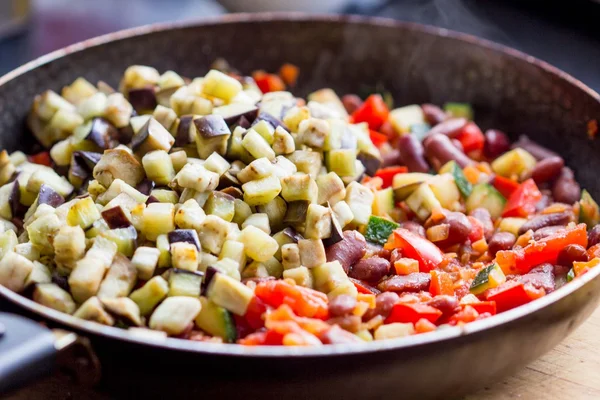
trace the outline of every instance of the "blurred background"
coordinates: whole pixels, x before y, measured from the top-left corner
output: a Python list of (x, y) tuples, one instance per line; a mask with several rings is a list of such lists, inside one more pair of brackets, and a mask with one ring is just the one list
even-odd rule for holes
[(515, 0), (134, 0), (0, 0), (0, 75), (36, 57), (78, 41), (117, 30), (162, 21), (185, 20), (216, 16), (230, 12), (279, 11), (300, 11), (371, 15), (429, 24), (472, 34), (511, 46), (542, 59), (570, 73), (600, 92), (600, 23), (600, 2), (591, 0), (551, 1)]

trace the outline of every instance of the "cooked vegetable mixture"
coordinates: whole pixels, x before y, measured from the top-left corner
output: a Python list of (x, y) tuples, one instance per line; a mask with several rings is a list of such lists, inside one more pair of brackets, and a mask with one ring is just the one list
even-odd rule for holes
[(84, 319), (145, 334), (169, 335), (183, 339), (253, 345), (313, 345), (351, 343), (402, 337), (487, 318), (541, 297), (600, 264), (600, 212), (589, 193), (581, 189), (561, 157), (523, 136), (513, 145), (499, 129), (483, 132), (473, 120), (473, 108), (463, 103), (408, 105), (393, 109), (391, 95), (372, 94), (364, 100), (352, 94), (340, 98), (330, 89), (315, 91), (304, 101), (286, 90), (295, 85), (299, 70), (288, 63), (276, 74), (256, 70), (250, 77), (240, 75), (221, 60), (203, 77), (189, 79), (169, 70), (161, 74), (150, 66), (130, 66), (115, 90), (103, 81), (94, 85), (81, 77), (58, 93), (49, 90), (35, 97), (27, 124), (45, 151), (32, 154), (0, 152), (0, 284), (43, 305)]

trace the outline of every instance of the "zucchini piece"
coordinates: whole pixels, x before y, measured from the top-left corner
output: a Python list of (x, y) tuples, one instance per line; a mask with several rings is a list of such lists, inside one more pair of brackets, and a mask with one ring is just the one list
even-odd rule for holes
[(163, 150), (156, 150), (147, 153), (143, 156), (142, 161), (143, 168), (148, 178), (160, 186), (166, 186), (175, 178), (175, 170), (171, 158), (167, 152)]
[(335, 260), (335, 261), (324, 263), (316, 267), (311, 269), (312, 274), (314, 281), (314, 288), (317, 290), (327, 294), (331, 292), (341, 285), (349, 281), (348, 277), (339, 261)]
[(461, 208), (460, 202), (461, 196), (457, 186), (451, 174), (439, 174), (434, 176), (427, 182), (435, 196), (438, 200), (443, 208), (450, 210), (460, 210)]
[(388, 120), (396, 132), (400, 134), (404, 134), (409, 132), (412, 125), (424, 123), (425, 121), (424, 115), (421, 106), (416, 104), (414, 105), (410, 105), (394, 109), (389, 114)]
[(222, 338), (225, 342), (234, 343), (237, 339), (237, 332), (234, 319), (228, 310), (217, 305), (203, 296), (200, 300), (202, 307), (195, 320), (195, 324), (198, 328), (211, 335)]
[(462, 170), (454, 160), (451, 160), (442, 167), (439, 172), (440, 174), (449, 173), (453, 176), (455, 183), (464, 199), (466, 198), (471, 194), (473, 186), (466, 178)]
[(440, 203), (427, 183), (423, 183), (406, 199), (406, 203), (411, 210), (417, 215), (417, 217), (423, 221), (429, 217), (434, 209), (442, 207)]
[(492, 170), (497, 174), (504, 177), (510, 178), (514, 176), (518, 177), (531, 171), (536, 166), (536, 159), (527, 151), (521, 148), (516, 148), (509, 151), (497, 158), (491, 163)]
[(169, 203), (151, 203), (143, 210), (143, 218), (142, 231), (147, 240), (155, 241), (159, 235), (167, 233), (175, 229), (174, 218), (175, 211), (174, 209), (174, 205)]
[(271, 230), (272, 231), (276, 231), (282, 228), (283, 223), (287, 210), (287, 204), (284, 199), (278, 196), (268, 203), (264, 205), (257, 206), (257, 213), (263, 213), (267, 216), (268, 220), (268, 224), (270, 227), (269, 234)]
[(64, 290), (56, 284), (52, 283), (38, 283), (35, 288), (33, 294), (33, 299), (35, 302), (64, 313), (73, 314), (76, 309), (76, 305), (71, 296), (68, 292)]
[(212, 301), (217, 305), (226, 309), (237, 315), (242, 316), (246, 313), (248, 307), (254, 295), (253, 290), (240, 282), (222, 273), (217, 272), (213, 277), (208, 286), (206, 293), (207, 298)]
[(501, 268), (495, 263), (481, 269), (473, 281), (469, 289), (470, 293), (477, 295), (482, 293), (488, 289), (497, 287), (506, 281), (506, 278)]
[(516, 236), (514, 237), (519, 237), (519, 233), (521, 226), (528, 220), (525, 218), (508, 217), (506, 218), (502, 218), (499, 223), (498, 227), (498, 231), (505, 232), (509, 232)]
[(115, 298), (127, 296), (132, 290), (137, 280), (137, 269), (127, 257), (118, 253), (115, 257), (106, 275), (99, 288), (97, 295), (100, 299), (107, 298)]
[(302, 200), (310, 202), (314, 202), (318, 197), (318, 187), (314, 179), (312, 179), (307, 173), (297, 173), (281, 179), (281, 195), (288, 203)]
[(178, 296), (185, 296), (199, 298), (203, 279), (205, 273), (175, 268), (174, 268), (169, 270), (168, 276), (169, 290), (168, 295), (169, 297)]
[(118, 251), (127, 257), (131, 257), (134, 253), (137, 243), (137, 230), (132, 226), (126, 228), (110, 229), (104, 230), (99, 233), (99, 237), (105, 238), (111, 241), (117, 245)]
[(598, 205), (587, 190), (583, 188), (581, 196), (581, 199), (579, 203), (579, 222), (587, 225), (588, 229), (591, 229), (600, 222), (600, 213)]
[(368, 242), (384, 245), (387, 241), (392, 232), (399, 227), (399, 224), (389, 220), (376, 216), (372, 215), (369, 219), (366, 230), (365, 234), (365, 238)]
[(237, 94), (243, 90), (242, 84), (236, 79), (217, 70), (213, 69), (207, 73), (202, 82), (202, 92), (206, 95), (222, 99), (227, 102), (234, 98)]
[(242, 189), (244, 192), (244, 200), (249, 206), (265, 205), (277, 197), (282, 190), (282, 185), (279, 179), (275, 176), (270, 176), (265, 178), (248, 182), (243, 185)]
[(356, 168), (357, 152), (353, 149), (338, 149), (336, 150), (332, 150), (328, 152), (326, 157), (327, 167), (330, 172), (334, 172), (341, 177), (352, 177), (356, 175)]
[(177, 296), (173, 297), (169, 297), (162, 302), (151, 315), (148, 326), (152, 329), (163, 331), (170, 335), (177, 335), (183, 333), (196, 317), (201, 309), (201, 304), (198, 299), (184, 296)]
[(274, 151), (270, 146), (268, 142), (257, 132), (253, 128), (249, 128), (246, 132), (241, 142), (244, 149), (253, 157), (257, 159), (264, 157), (270, 160), (275, 159), (276, 155)]
[(506, 200), (492, 185), (485, 183), (481, 183), (474, 186), (471, 195), (467, 198), (465, 203), (467, 211), (468, 212), (480, 207), (486, 208), (490, 213), (493, 219), (499, 218), (502, 214), (506, 201)]
[(370, 216), (372, 213), (372, 204), (375, 196), (371, 190), (357, 182), (351, 182), (346, 188), (346, 196), (345, 200), (352, 211), (354, 217), (353, 222), (359, 225), (366, 225)]
[(448, 102), (444, 104), (443, 108), (451, 117), (458, 118), (465, 118), (472, 121), (474, 117), (474, 112), (472, 106), (468, 103), (452, 102)]
[(140, 314), (143, 316), (149, 315), (157, 304), (165, 298), (169, 291), (169, 286), (166, 280), (160, 276), (155, 276), (147, 282), (140, 288), (132, 292), (128, 297), (137, 304), (140, 310)]
[(234, 197), (225, 193), (216, 191), (210, 193), (204, 206), (204, 210), (206, 214), (215, 215), (229, 222), (233, 221), (234, 213), (235, 215)]
[(373, 214), (381, 216), (386, 215), (390, 215), (395, 208), (394, 193), (393, 189), (390, 187), (381, 190), (377, 190), (374, 194), (374, 199), (372, 209)]
[(34, 268), (33, 262), (22, 256), (10, 250), (2, 259), (0, 262), (0, 284), (13, 291), (18, 293), (24, 291), (26, 284), (26, 280)]

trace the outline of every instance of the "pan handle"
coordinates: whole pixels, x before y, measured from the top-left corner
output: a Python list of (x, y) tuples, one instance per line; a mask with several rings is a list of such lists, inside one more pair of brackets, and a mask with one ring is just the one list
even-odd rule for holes
[(0, 313), (0, 394), (19, 387), (51, 372), (56, 365), (58, 350), (56, 346), (58, 340), (51, 330), (33, 321), (15, 314)]

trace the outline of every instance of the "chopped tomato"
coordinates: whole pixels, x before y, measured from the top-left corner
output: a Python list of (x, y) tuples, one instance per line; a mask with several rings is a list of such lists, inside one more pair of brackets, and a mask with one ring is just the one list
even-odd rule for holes
[(519, 186), (511, 195), (508, 199), (502, 214), (503, 217), (526, 217), (535, 212), (535, 207), (542, 197), (542, 195), (533, 179), (528, 179)]
[(590, 259), (590, 260), (597, 257), (600, 257), (600, 243), (590, 247), (587, 251), (588, 259)]
[(44, 151), (42, 152), (28, 156), (29, 161), (33, 163), (47, 166), (51, 166), (52, 165), (52, 161), (50, 155), (48, 151)]
[(483, 149), (485, 141), (485, 137), (479, 127), (473, 122), (469, 122), (463, 127), (456, 137), (457, 140), (459, 140), (463, 147), (465, 153), (468, 153), (472, 151), (479, 150)]
[(495, 315), (496, 313), (496, 305), (495, 301), (478, 301), (480, 302), (476, 302), (468, 304), (470, 306), (474, 308), (479, 314), (488, 313), (491, 315)]
[(454, 285), (453, 281), (451, 277), (448, 273), (436, 270), (431, 270), (430, 273), (431, 275), (430, 292), (433, 296), (440, 295), (447, 295), (454, 296), (454, 290), (453, 285)]
[(284, 304), (268, 314), (265, 321), (265, 326), (269, 329), (273, 329), (279, 323), (283, 323), (292, 322), (303, 330), (316, 335), (320, 334), (330, 328), (329, 324), (319, 319), (297, 316), (289, 305)]
[(376, 147), (380, 147), (381, 145), (385, 143), (389, 140), (388, 136), (374, 130), (369, 130), (370, 138), (373, 143)]
[(427, 320), (432, 323), (438, 320), (442, 314), (442, 312), (436, 308), (423, 304), (398, 302), (393, 307), (389, 315), (385, 321), (386, 324), (398, 322), (405, 323), (416, 323), (422, 318)]
[(401, 248), (405, 257), (416, 259), (419, 263), (419, 268), (421, 272), (429, 272), (441, 263), (443, 259), (443, 254), (437, 246), (428, 240), (409, 231), (406, 229), (400, 228), (395, 230), (384, 247), (386, 249)]
[(519, 188), (519, 183), (511, 179), (496, 175), (492, 181), (492, 185), (506, 198), (510, 198), (513, 193)]
[(537, 289), (531, 285), (520, 282), (516, 280), (512, 280), (505, 283), (496, 288), (491, 289), (487, 292), (486, 299), (489, 301), (494, 301), (498, 312), (502, 312), (520, 306), (545, 295), (544, 289)]
[(295, 65), (288, 63), (284, 63), (281, 67), (279, 71), (279, 75), (285, 84), (289, 86), (295, 86), (299, 73), (299, 68)]
[(415, 332), (418, 333), (425, 333), (435, 331), (437, 328), (435, 324), (424, 318), (420, 318), (415, 324)]
[(555, 264), (557, 260), (559, 252), (568, 244), (578, 244), (587, 247), (587, 238), (586, 225), (582, 223), (574, 227), (563, 230), (553, 235), (543, 238), (524, 247), (512, 250), (500, 251), (496, 254), (495, 262), (499, 265), (505, 274), (526, 274), (535, 266), (545, 263)]
[(264, 323), (263, 314), (267, 311), (268, 307), (261, 299), (256, 296), (254, 296), (250, 302), (247, 309), (246, 313), (243, 317), (245, 321), (252, 329), (256, 330), (264, 327)]
[(275, 331), (260, 331), (251, 334), (242, 339), (238, 341), (239, 344), (252, 346), (261, 345), (282, 345), (283, 343), (284, 335)]
[(352, 278), (349, 278), (350, 280), (354, 285), (357, 289), (359, 293), (368, 294), (379, 294), (380, 292), (379, 290), (369, 285), (363, 281)]
[(471, 242), (472, 243), (476, 242), (484, 237), (484, 228), (482, 223), (477, 219), (471, 216), (466, 217), (468, 218), (471, 224), (471, 230), (469, 234), (468, 238)]
[(281, 91), (285, 90), (285, 85), (281, 78), (277, 75), (264, 72), (266, 71), (258, 70), (260, 71), (255, 71), (252, 75), (257, 85), (262, 92), (265, 93), (277, 91)]
[(365, 101), (351, 116), (354, 123), (368, 122), (367, 123), (370, 129), (378, 131), (384, 122), (386, 122), (389, 114), (389, 109), (380, 94), (372, 94)]
[(396, 166), (390, 167), (382, 168), (376, 171), (375, 176), (381, 178), (383, 182), (382, 188), (386, 188), (392, 186), (394, 176), (398, 174), (404, 173), (408, 172), (408, 168), (405, 166)]
[(325, 294), (315, 290), (291, 284), (285, 281), (279, 280), (272, 280), (270, 281), (260, 282), (255, 289), (256, 296), (269, 305), (273, 307), (278, 307), (283, 304), (287, 304), (298, 316), (312, 317), (322, 319), (328, 318), (328, 299)]

